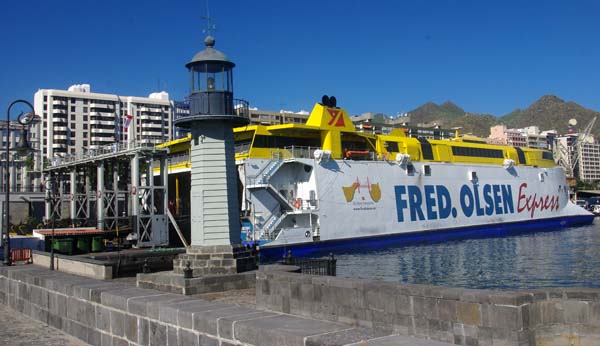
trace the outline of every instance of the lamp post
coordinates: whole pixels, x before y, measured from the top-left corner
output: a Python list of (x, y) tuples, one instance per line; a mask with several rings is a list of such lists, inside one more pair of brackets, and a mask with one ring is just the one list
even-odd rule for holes
[(10, 113), (11, 109), (15, 104), (22, 103), (27, 105), (31, 109), (31, 113), (21, 113), (18, 118), (19, 123), (23, 126), (23, 132), (15, 150), (19, 154), (23, 154), (30, 150), (27, 141), (27, 136), (25, 126), (30, 124), (34, 118), (34, 114), (35, 112), (32, 104), (25, 100), (20, 99), (12, 102), (7, 108), (6, 129), (6, 170), (5, 168), (6, 183), (5, 200), (4, 204), (5, 208), (3, 234), (3, 256), (4, 254), (3, 264), (9, 266), (11, 265), (10, 251), (10, 237), (9, 233), (10, 229), (9, 209), (10, 205), (10, 148), (9, 144), (10, 132)]
[(46, 189), (48, 193), (47, 201), (50, 203), (51, 207), (51, 214), (50, 212), (51, 224), (50, 258), (50, 262), (49, 269), (54, 271), (54, 246), (55, 224), (55, 219), (54, 215), (56, 206), (56, 198), (55, 187), (56, 185), (52, 173), (50, 173), (47, 183)]

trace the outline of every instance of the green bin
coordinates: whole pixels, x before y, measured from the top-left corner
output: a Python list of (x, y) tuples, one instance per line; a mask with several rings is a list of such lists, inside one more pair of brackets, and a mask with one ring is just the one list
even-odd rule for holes
[(80, 237), (78, 238), (77, 239), (77, 245), (76, 245), (78, 252), (83, 253), (89, 253), (90, 251), (90, 243), (91, 239), (88, 237)]
[(101, 236), (96, 236), (92, 238), (91, 249), (92, 252), (100, 252), (104, 250), (104, 238)]
[(71, 238), (61, 238), (59, 239), (54, 239), (53, 244), (53, 246), (54, 250), (60, 253), (64, 254), (71, 255), (73, 251), (73, 239)]

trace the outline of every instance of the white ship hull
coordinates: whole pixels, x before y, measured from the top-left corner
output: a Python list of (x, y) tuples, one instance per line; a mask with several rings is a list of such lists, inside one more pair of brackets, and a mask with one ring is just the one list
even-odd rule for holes
[(247, 234), (247, 242), (258, 241), (261, 245), (261, 254), (267, 257), (280, 257), (289, 249), (297, 248), (293, 254), (299, 255), (321, 249), (330, 250), (342, 247), (383, 246), (391, 241), (400, 243), (423, 238), (436, 239), (471, 236), (486, 236), (502, 233), (527, 231), (538, 228), (555, 228), (593, 222), (592, 214), (570, 202), (564, 174), (561, 168), (540, 168), (528, 166), (503, 167), (495, 165), (456, 164), (435, 162), (415, 162), (410, 166), (388, 161), (325, 160), (318, 162), (313, 159), (272, 160), (248, 159), (239, 167), (245, 183), (243, 206), (253, 227), (253, 232)]

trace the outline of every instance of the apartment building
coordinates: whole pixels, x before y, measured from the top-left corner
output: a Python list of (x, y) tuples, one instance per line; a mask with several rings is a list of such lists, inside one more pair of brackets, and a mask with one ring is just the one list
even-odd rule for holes
[(487, 139), (487, 142), (491, 144), (497, 144), (521, 147), (527, 147), (545, 150), (551, 149), (553, 141), (556, 135), (556, 131), (553, 130), (540, 132), (539, 128), (536, 126), (531, 126), (523, 128), (514, 128), (510, 129), (503, 125), (498, 125), (490, 128), (490, 135)]
[(578, 163), (578, 169), (579, 179), (583, 181), (588, 182), (600, 181), (600, 144), (594, 143), (585, 142), (580, 148), (581, 152)]
[(173, 107), (167, 92), (152, 93), (147, 97), (121, 96), (114, 94), (93, 93), (89, 84), (71, 85), (67, 90), (41, 89), (34, 94), (34, 106), (36, 114), (42, 118), (32, 129), (32, 139), (39, 141), (40, 156), (48, 160), (74, 155), (79, 156), (97, 148), (115, 143), (151, 145), (160, 143), (172, 139), (172, 129)]

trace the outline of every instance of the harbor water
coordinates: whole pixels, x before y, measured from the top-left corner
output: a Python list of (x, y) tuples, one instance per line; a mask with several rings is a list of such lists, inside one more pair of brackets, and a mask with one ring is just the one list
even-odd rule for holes
[(443, 243), (401, 246), (368, 252), (341, 253), (337, 257), (337, 276), (363, 278), (396, 282), (438, 285), (452, 287), (496, 289), (508, 289), (554, 287), (579, 287), (600, 288), (600, 220), (596, 219), (593, 225), (559, 230), (524, 234), (516, 236), (452, 241)]

